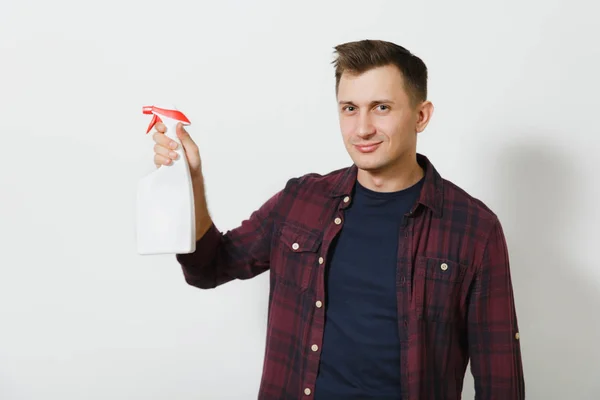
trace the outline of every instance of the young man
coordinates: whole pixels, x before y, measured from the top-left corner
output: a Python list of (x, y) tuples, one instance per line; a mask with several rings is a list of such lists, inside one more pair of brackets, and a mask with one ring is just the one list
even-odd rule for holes
[[(402, 47), (389, 42), (365, 40), (336, 46), (336, 88), (342, 137), (354, 165), (325, 175), (311, 174), (289, 180), (288, 184), (238, 227), (223, 234), (214, 225), (207, 209), (198, 148), (181, 126), (177, 128), (193, 173), (197, 218), (197, 250), (192, 254), (176, 255), (188, 283), (199, 288), (213, 288), (235, 279), (248, 279), (270, 270), (269, 325), (259, 399), (402, 399), (407, 400), (460, 399), (466, 366), (470, 358), (477, 399), (517, 400), (525, 397), (518, 329), (506, 243), (499, 220), (489, 208), (440, 175), (426, 157), (416, 152), (417, 135), (426, 128), (434, 108), (427, 98), (427, 68), (421, 60)], [(163, 134), (165, 126), (157, 125), (155, 157), (156, 167), (171, 164), (170, 140)]]

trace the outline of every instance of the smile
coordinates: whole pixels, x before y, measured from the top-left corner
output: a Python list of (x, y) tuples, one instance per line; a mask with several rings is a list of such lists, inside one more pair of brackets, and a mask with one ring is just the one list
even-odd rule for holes
[(377, 143), (368, 144), (358, 145), (354, 145), (354, 146), (359, 152), (364, 153), (370, 153), (374, 151), (380, 146), (381, 142)]

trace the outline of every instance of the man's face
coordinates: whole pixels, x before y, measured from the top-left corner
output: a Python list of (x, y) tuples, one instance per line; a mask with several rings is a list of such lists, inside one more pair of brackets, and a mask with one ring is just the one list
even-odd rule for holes
[(423, 129), (422, 121), (421, 105), (413, 106), (404, 88), (403, 76), (396, 66), (385, 66), (370, 70), (358, 75), (343, 73), (340, 80), (337, 96), (341, 130), (346, 148), (353, 161), (360, 169), (372, 172), (380, 172), (401, 164), (406, 155), (415, 154), (417, 133)]

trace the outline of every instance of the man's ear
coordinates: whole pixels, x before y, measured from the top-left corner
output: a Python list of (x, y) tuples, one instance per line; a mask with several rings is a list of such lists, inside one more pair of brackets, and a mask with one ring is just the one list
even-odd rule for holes
[(423, 101), (418, 107), (418, 116), (415, 128), (416, 133), (422, 132), (426, 127), (431, 119), (434, 109), (433, 103), (429, 101)]

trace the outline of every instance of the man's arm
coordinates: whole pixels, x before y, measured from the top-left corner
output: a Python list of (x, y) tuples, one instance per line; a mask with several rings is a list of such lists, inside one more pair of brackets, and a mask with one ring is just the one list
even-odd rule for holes
[(518, 326), (509, 263), (509, 259), (505, 237), (500, 222), (497, 220), (488, 239), (481, 264), (476, 276), (470, 299), (468, 314), (468, 338), (471, 367), (475, 385), (475, 398), (483, 400), (520, 400), (525, 398), (525, 392), (523, 371)]
[(213, 288), (235, 279), (249, 279), (269, 269), (270, 265), (270, 246), (273, 233), (273, 216), (282, 191), (274, 195), (238, 227), (225, 233), (220, 232), (212, 221), (207, 210), (203, 186), (200, 190), (195, 188), (195, 192), (202, 190), (202, 193), (196, 193), (196, 203), (203, 201), (203, 205), (197, 204), (197, 235), (196, 252), (189, 254), (177, 254), (176, 259), (180, 264), (187, 283), (196, 287), (206, 289)]

